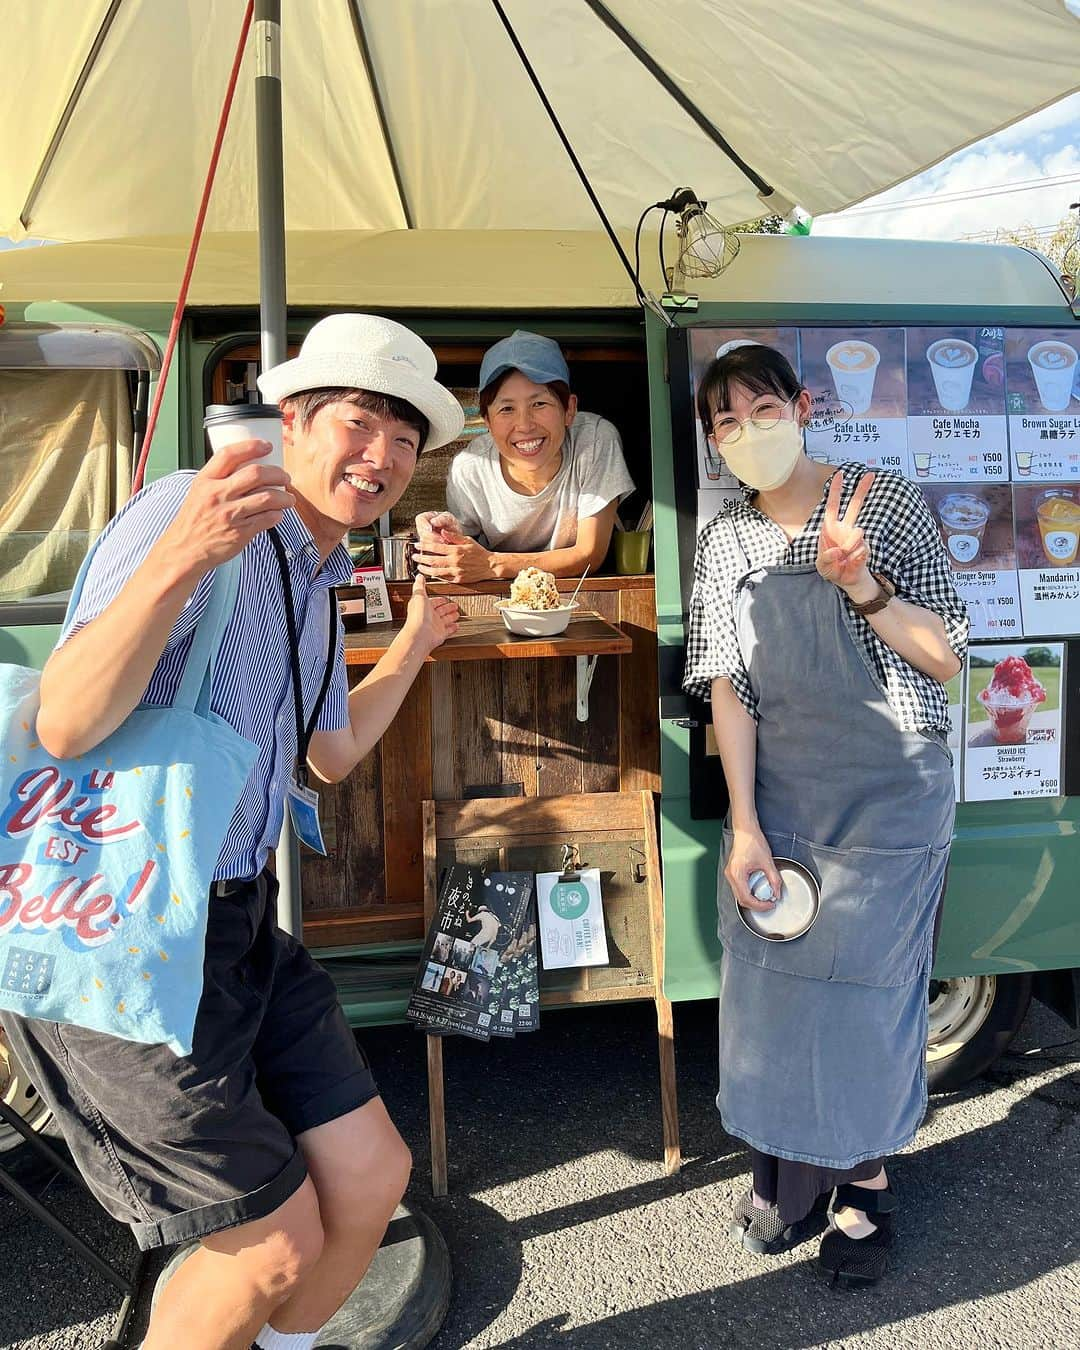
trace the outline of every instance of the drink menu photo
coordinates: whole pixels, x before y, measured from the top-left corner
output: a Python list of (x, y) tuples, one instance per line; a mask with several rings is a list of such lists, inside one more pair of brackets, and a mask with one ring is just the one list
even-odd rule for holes
[[(972, 645), (967, 669), (948, 685), (957, 799), (976, 801), (1061, 794), (1065, 707), (1062, 678), (1067, 656), (1064, 638), (1080, 635), (1080, 329), (1037, 329), (982, 325), (808, 327), (802, 326), (698, 326), (689, 330), (691, 393), (709, 362), (733, 341), (757, 341), (783, 352), (812, 396), (812, 414), (806, 433), (807, 453), (825, 464), (861, 463), (874, 470), (898, 472), (918, 485), (937, 525), (957, 590), (970, 611)], [(697, 518), (700, 529), (740, 487), (695, 425), (698, 466)]]

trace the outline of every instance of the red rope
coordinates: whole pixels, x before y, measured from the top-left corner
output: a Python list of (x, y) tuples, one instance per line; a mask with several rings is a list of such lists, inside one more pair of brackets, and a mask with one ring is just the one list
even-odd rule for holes
[(197, 217), (195, 223), (184, 272), (172, 319), (152, 407), (150, 411), (140, 455), (133, 479), (133, 493), (142, 487), (147, 461), (184, 312), (218, 163), (253, 14), (254, 0), (248, 0), (222, 109)]

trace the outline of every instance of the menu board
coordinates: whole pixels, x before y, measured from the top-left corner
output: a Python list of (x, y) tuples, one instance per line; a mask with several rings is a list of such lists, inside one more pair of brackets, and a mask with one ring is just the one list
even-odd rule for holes
[(972, 801), (1055, 796), (1061, 793), (1062, 772), (1064, 644), (996, 644), (971, 648), (969, 652), (963, 742), (963, 800)]
[[(783, 351), (812, 397), (812, 412), (806, 432), (806, 453), (824, 463), (860, 462), (871, 469), (896, 471), (918, 484), (940, 532), (958, 592), (970, 611), (973, 644), (967, 668), (947, 685), (953, 731), (950, 738), (958, 800), (978, 801), (1058, 795), (1062, 790), (1064, 637), (1080, 635), (1080, 330), (945, 325), (914, 327), (697, 327), (689, 330), (692, 393), (710, 361), (732, 341), (756, 341)], [(699, 530), (738, 489), (738, 483), (708, 442), (695, 416), (698, 474), (697, 515)]]
[[(690, 329), (691, 382), (693, 392), (710, 360), (734, 342), (760, 342), (784, 353), (812, 396), (811, 420), (806, 431), (806, 452), (823, 463), (859, 462), (871, 469), (896, 471), (918, 483), (939, 527), (958, 590), (970, 609), (973, 638), (1006, 640), (1080, 634), (1080, 330), (941, 325), (913, 327), (703, 327)], [(694, 419), (698, 461), (698, 527), (702, 527), (739, 486)]]

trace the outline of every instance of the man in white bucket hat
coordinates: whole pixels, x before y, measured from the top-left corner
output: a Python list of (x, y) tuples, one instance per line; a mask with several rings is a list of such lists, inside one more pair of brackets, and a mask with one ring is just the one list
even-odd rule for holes
[[(348, 691), (340, 626), (328, 629), (328, 590), (351, 579), (347, 531), (370, 524), (394, 505), (408, 484), (420, 451), (455, 440), (464, 423), (458, 402), (436, 380), (436, 357), (422, 340), (398, 323), (372, 316), (342, 313), (314, 324), (297, 357), (262, 374), (259, 387), (283, 412), (284, 469), (265, 462), (271, 446), (259, 440), (227, 445), (201, 471), (170, 474), (131, 498), (102, 534), (76, 614), (43, 672), (38, 736), (54, 757), (80, 756), (110, 734), (140, 702), (170, 704), (217, 565), (240, 557), (239, 594), (215, 663), (210, 707), (260, 749), (217, 862), (210, 897), (203, 989), (190, 1057), (78, 1028), (4, 1015), (5, 1030), (57, 1117), (86, 1181), (107, 1210), (130, 1226), (143, 1249), (196, 1240), (201, 1246), (175, 1273), (157, 1302), (144, 1349), (306, 1350), (363, 1276), (407, 1183), (411, 1162), (339, 1006), (332, 981), (301, 944), (275, 927), (276, 882), (264, 866), (298, 790), (306, 766), (327, 782), (342, 779), (384, 734), (429, 653), (457, 629), (457, 606), (428, 596), (422, 576), (416, 581), (403, 628), (368, 678)], [(302, 711), (294, 716), (293, 669), (299, 677)]]

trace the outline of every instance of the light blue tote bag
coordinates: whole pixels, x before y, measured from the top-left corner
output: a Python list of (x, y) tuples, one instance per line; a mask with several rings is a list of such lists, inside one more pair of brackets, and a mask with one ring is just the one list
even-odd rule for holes
[[(166, 1044), (178, 1055), (189, 1055), (202, 984), (209, 887), (222, 843), (258, 750), (209, 709), (214, 660), (234, 606), (239, 580), (238, 558), (217, 568), (207, 608), (196, 629), (182, 680), (172, 707), (138, 706), (116, 732), (91, 751), (67, 760), (53, 760), (35, 738), (40, 673), (26, 667), (0, 665), (0, 1007), (27, 1017), (69, 1023), (133, 1041)], [(76, 610), (90, 561), (89, 555), (77, 577), (64, 626)]]

